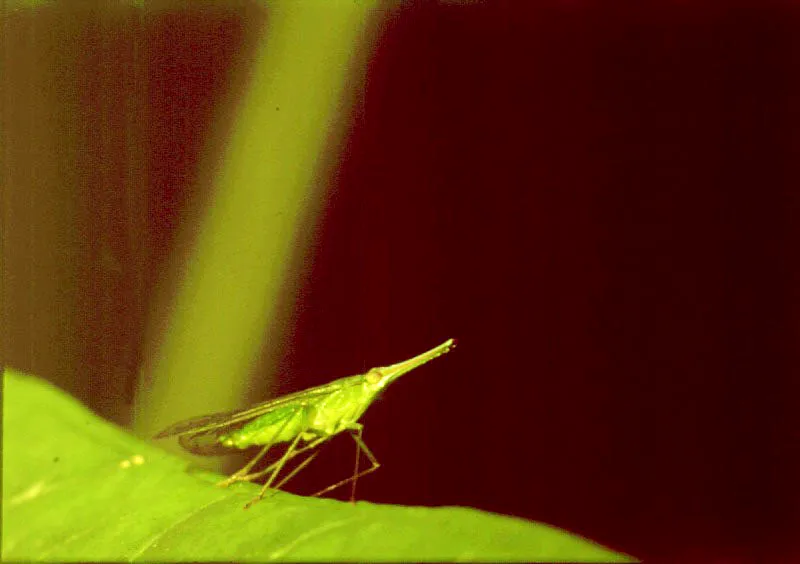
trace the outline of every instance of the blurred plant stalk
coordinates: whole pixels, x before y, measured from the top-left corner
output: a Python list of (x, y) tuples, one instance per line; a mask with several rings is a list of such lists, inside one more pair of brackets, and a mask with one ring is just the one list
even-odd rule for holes
[(377, 1), (337, 2), (300, 2), (285, 0), (267, 3), (267, 24), (249, 68), (242, 69), (248, 76), (246, 92), (240, 100), (230, 137), (223, 143), (222, 164), (217, 170), (209, 200), (203, 215), (168, 312), (151, 312), (151, 319), (167, 318), (164, 328), (157, 333), (151, 320), (149, 351), (154, 352), (139, 381), (133, 428), (146, 437), (170, 422), (202, 413), (232, 409), (244, 403), (254, 363), (263, 355), (273, 367), (259, 378), (272, 376), (293, 316), (291, 305), (299, 284), (300, 269), (295, 267), (308, 253), (324, 198), (324, 163), (336, 162), (340, 140), (348, 119), (353, 88), (359, 87), (372, 44)]

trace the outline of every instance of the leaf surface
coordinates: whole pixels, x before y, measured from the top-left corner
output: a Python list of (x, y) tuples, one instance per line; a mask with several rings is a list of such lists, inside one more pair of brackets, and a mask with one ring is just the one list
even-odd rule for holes
[(587, 540), (551, 526), (462, 507), (407, 507), (303, 497), (281, 492), (244, 510), (242, 506), (258, 492), (258, 485), (240, 484), (224, 490), (212, 485), (220, 476), (186, 472), (186, 462), (96, 416), (79, 402), (42, 380), (8, 369), (4, 371), (2, 558), (6, 561), (267, 561), (271, 560), (334, 561), (635, 561)]

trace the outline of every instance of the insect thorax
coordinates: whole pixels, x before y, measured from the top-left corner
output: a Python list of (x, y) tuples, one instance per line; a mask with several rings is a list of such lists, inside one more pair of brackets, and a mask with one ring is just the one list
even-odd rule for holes
[(320, 434), (331, 435), (353, 427), (374, 398), (375, 392), (374, 387), (368, 384), (363, 378), (359, 378), (349, 385), (344, 385), (338, 390), (321, 398), (310, 405), (311, 412), (309, 416), (310, 428)]

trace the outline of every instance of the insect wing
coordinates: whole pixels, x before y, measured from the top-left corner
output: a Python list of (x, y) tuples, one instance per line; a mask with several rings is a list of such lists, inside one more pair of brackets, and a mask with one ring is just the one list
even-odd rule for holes
[[(235, 448), (247, 448), (234, 444), (226, 445), (221, 441), (225, 437), (248, 425), (257, 419), (247, 419), (236, 422), (236, 423), (192, 433), (179, 435), (179, 443), (185, 450), (201, 456), (213, 456), (226, 454)], [(303, 403), (297, 402), (295, 404), (281, 407), (274, 407), (260, 416), (267, 421), (261, 422), (260, 418), (257, 423), (266, 424), (270, 427), (279, 430), (269, 439), (272, 443), (259, 443), (272, 445), (278, 439), (277, 435), (303, 408)]]
[(219, 440), (224, 433), (220, 428), (208, 431), (204, 431), (194, 434), (183, 434), (178, 437), (178, 441), (183, 449), (196, 455), (205, 456), (218, 456), (230, 453), (232, 447), (225, 446)]
[(164, 438), (192, 433), (198, 433), (205, 430), (224, 428), (239, 414), (241, 410), (200, 416), (178, 422), (163, 430), (153, 437), (159, 439)]
[(245, 425), (257, 415), (247, 419), (236, 418), (240, 411), (233, 411), (192, 418), (175, 424), (159, 433), (155, 438), (163, 438), (173, 436), (178, 436), (178, 442), (185, 450), (201, 456), (215, 456), (229, 453), (231, 448), (220, 443), (220, 438), (224, 435), (235, 431)]
[(245, 423), (278, 408), (294, 402), (304, 402), (311, 401), (347, 386), (359, 384), (363, 381), (363, 376), (359, 375), (344, 378), (319, 386), (279, 397), (243, 410), (238, 410), (201, 416), (181, 421), (159, 432), (154, 438), (158, 439), (183, 435), (199, 435), (206, 431), (219, 430), (217, 436), (226, 432), (240, 427)]

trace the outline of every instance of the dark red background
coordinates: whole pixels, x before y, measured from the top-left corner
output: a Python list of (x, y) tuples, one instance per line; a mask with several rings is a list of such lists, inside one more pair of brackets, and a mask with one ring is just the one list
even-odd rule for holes
[[(365, 417), (365, 438), (384, 466), (359, 484), (360, 499), (406, 504), (467, 505), (551, 523), (641, 558), (669, 557), (677, 561), (784, 562), (800, 558), (794, 537), (800, 522), (800, 422), (797, 417), (800, 320), (797, 250), (800, 128), (800, 11), (794, 3), (600, 2), (565, 1), (439, 5), (423, 3), (401, 9), (385, 21), (315, 245), (311, 276), (298, 302), (299, 322), (284, 363), (283, 391), (293, 391), (375, 365), (396, 362), (453, 336), (461, 342), (455, 352), (395, 384)], [(213, 108), (223, 105), (231, 60), (241, 47), (243, 23), (233, 16), (195, 13), (158, 16), (136, 31), (148, 46), (147, 156), (151, 179), (147, 197), (148, 269), (161, 269), (189, 194)], [(114, 333), (135, 336), (144, 319), (109, 315), (88, 320), (86, 346), (98, 379), (118, 360)], [(125, 303), (145, 303), (148, 292), (120, 284)], [(87, 103), (106, 95), (103, 84), (89, 82)], [(114, 208), (113, 196), (97, 190), (97, 209)], [(340, 445), (342, 458), (351, 459), (350, 445)], [(95, 301), (110, 291), (95, 287)], [(94, 223), (101, 234), (109, 218)]]
[(361, 353), (371, 362), (399, 359), (453, 335), (461, 339), (458, 351), (391, 389), (367, 417), (367, 434), (385, 466), (364, 482), (362, 493), (397, 503), (466, 504), (556, 524), (643, 558), (673, 556), (681, 560), (776, 561), (800, 556), (792, 539), (798, 529), (800, 446), (798, 419), (798, 245), (800, 72), (799, 10), (766, 3), (726, 7), (689, 3), (604, 3), (562, 2), (407, 9), (388, 26), (371, 67), (365, 99), (331, 201), (295, 345), (295, 369), (312, 375)]

